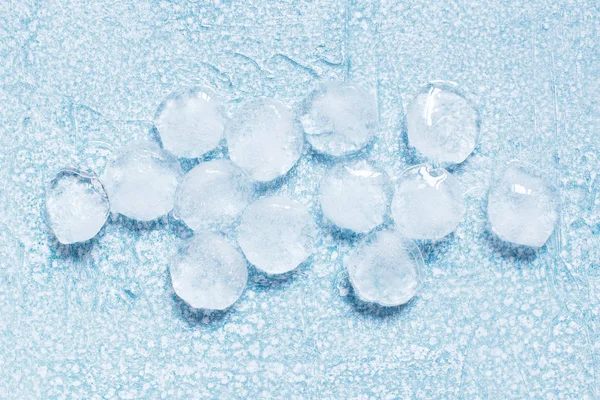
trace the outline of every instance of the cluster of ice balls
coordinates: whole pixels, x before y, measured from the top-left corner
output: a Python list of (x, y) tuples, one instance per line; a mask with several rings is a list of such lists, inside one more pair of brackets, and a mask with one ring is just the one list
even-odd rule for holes
[[(244, 103), (227, 119), (220, 97), (210, 88), (202, 87), (170, 95), (160, 106), (154, 122), (163, 143), (135, 142), (121, 149), (108, 166), (101, 179), (92, 174), (73, 170), (61, 170), (46, 190), (46, 220), (59, 241), (64, 244), (87, 241), (96, 235), (105, 223), (110, 210), (135, 220), (149, 221), (171, 213), (195, 232), (194, 237), (181, 248), (169, 267), (174, 292), (193, 308), (220, 310), (230, 307), (242, 294), (248, 278), (247, 262), (269, 275), (289, 273), (308, 260), (314, 252), (317, 241), (317, 227), (307, 207), (287, 197), (269, 196), (256, 199), (256, 183), (272, 181), (288, 173), (303, 153), (306, 139), (315, 152), (339, 159), (364, 149), (375, 138), (378, 129), (376, 100), (366, 89), (347, 83), (328, 83), (309, 95), (297, 111), (275, 99), (256, 99)], [(479, 133), (479, 115), (475, 106), (453, 87), (433, 83), (415, 97), (407, 108), (407, 133), (409, 144), (428, 160), (428, 164), (412, 165), (393, 182), (388, 174), (365, 161), (339, 162), (320, 181), (318, 196), (324, 219), (342, 230), (366, 235), (344, 263), (356, 293), (362, 300), (388, 306), (403, 305), (417, 293), (423, 282), (424, 261), (415, 240), (440, 240), (454, 231), (466, 212), (460, 181), (443, 167), (463, 162), (475, 149)], [(511, 163), (492, 185), (488, 198), (488, 214), (492, 231), (503, 240), (518, 245), (541, 247), (551, 235), (558, 218), (558, 192), (543, 175), (525, 164)], [(185, 174), (177, 158), (198, 158), (217, 148), (225, 138), (230, 158), (199, 163)], [(237, 234), (237, 244), (221, 233), (233, 226)], [(391, 229), (379, 229), (390, 213), (396, 225)]]

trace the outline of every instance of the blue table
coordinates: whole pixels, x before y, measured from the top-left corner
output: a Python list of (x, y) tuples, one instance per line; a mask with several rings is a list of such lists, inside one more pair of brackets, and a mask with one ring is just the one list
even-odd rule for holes
[[(129, 1), (5, 0), (0, 7), (0, 398), (120, 398), (124, 399), (261, 398), (309, 399), (376, 398), (506, 398), (599, 398), (600, 300), (600, 42), (600, 9), (596, 0), (556, 1), (278, 1)], [(360, 238), (341, 235), (324, 225), (314, 196), (319, 180), (333, 163), (307, 150), (298, 165), (281, 183), (264, 188), (266, 193), (283, 193), (308, 205), (320, 224), (319, 247), (313, 261), (286, 279), (268, 279), (252, 269), (247, 291), (228, 313), (197, 313), (174, 297), (167, 273), (170, 257), (190, 232), (170, 218), (141, 225), (115, 216), (92, 243), (68, 249), (57, 245), (42, 220), (44, 186), (60, 166), (82, 166), (100, 173), (112, 151), (136, 138), (156, 139), (151, 120), (161, 100), (173, 91), (200, 84), (213, 86), (232, 104), (251, 97), (272, 96), (294, 105), (323, 80), (358, 81), (378, 97), (381, 130), (374, 144), (358, 158), (367, 159), (396, 177), (413, 161), (405, 141), (403, 108), (425, 82), (441, 79), (457, 82), (478, 106), (482, 117), (481, 141), (472, 157), (453, 170), (466, 188), (467, 216), (454, 234), (439, 244), (421, 244), (427, 266), (425, 288), (408, 306), (383, 310), (356, 302), (341, 263)], [(493, 238), (486, 225), (485, 200), (492, 173), (513, 158), (529, 162), (546, 171), (561, 192), (562, 214), (558, 228), (545, 247), (533, 254), (514, 255)], [(225, 157), (223, 148), (207, 158)]]

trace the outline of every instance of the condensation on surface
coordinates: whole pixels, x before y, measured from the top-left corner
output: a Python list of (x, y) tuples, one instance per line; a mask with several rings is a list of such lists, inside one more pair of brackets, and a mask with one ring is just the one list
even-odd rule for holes
[[(595, 398), (600, 392), (598, 376), (600, 221), (598, 167), (600, 163), (599, 56), (597, 40), (600, 18), (596, 1), (463, 2), (417, 1), (265, 1), (175, 2), (105, 0), (93, 1), (0, 1), (0, 215), (13, 244), (0, 243), (2, 253), (11, 254), (8, 270), (4, 256), (0, 264), (0, 309), (4, 310), (0, 325), (0, 387), (16, 398), (208, 398), (212, 397), (351, 398), (362, 397), (429, 398)], [(151, 122), (160, 102), (172, 92), (206, 84), (220, 93), (227, 114), (245, 99), (270, 95), (294, 106), (323, 81), (356, 81), (377, 95), (380, 131), (373, 143), (359, 156), (396, 178), (414, 159), (405, 142), (404, 108), (429, 80), (455, 81), (481, 111), (481, 141), (467, 161), (451, 171), (464, 185), (467, 209), (464, 223), (445, 241), (421, 248), (426, 262), (425, 283), (420, 295), (399, 309), (377, 309), (356, 302), (341, 262), (361, 238), (340, 236), (318, 220), (320, 244), (312, 262), (285, 279), (267, 279), (251, 269), (247, 290), (228, 313), (196, 314), (175, 298), (168, 277), (168, 261), (189, 232), (170, 217), (140, 224), (115, 216), (92, 243), (72, 249), (61, 248), (47, 231), (41, 217), (44, 186), (61, 167), (84, 165), (100, 174), (114, 150), (131, 141), (157, 139)], [(491, 236), (486, 225), (485, 200), (492, 172), (512, 159), (522, 159), (546, 171), (561, 193), (562, 216), (547, 245), (538, 252), (517, 257)], [(280, 194), (302, 202), (317, 216), (316, 184), (334, 163), (306, 151), (284, 180), (265, 187), (265, 194)], [(225, 157), (221, 147), (202, 160)]]

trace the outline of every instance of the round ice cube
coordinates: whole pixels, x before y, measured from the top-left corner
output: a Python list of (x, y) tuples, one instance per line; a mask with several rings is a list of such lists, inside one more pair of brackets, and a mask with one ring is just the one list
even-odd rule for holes
[(360, 161), (349, 165), (337, 165), (328, 172), (320, 182), (319, 192), (320, 202), (324, 217), (342, 229), (348, 229), (358, 233), (368, 232), (382, 223), (387, 212), (393, 189), (387, 174), (373, 167), (365, 161)]
[(259, 269), (269, 274), (281, 274), (293, 270), (313, 253), (315, 244), (316, 228), (313, 219), (304, 205), (288, 198), (279, 196), (270, 196), (258, 200), (252, 204), (244, 211), (238, 231), (238, 242), (247, 259)]
[(392, 215), (395, 221), (397, 231), (408, 238), (438, 240), (453, 232), (465, 214), (465, 207), (462, 190), (460, 183), (455, 177), (443, 168), (435, 168), (425, 165), (417, 165), (406, 170), (397, 181), (395, 194), (392, 203)]
[(179, 163), (176, 158), (161, 149), (157, 144), (148, 142), (134, 142), (122, 148), (116, 157), (111, 161), (102, 178), (110, 200), (112, 211), (120, 213), (135, 220), (148, 221), (155, 219), (170, 212), (174, 205), (176, 188), (183, 172)]
[(230, 159), (254, 180), (266, 182), (286, 174), (295, 164), (303, 152), (304, 136), (300, 125), (291, 109), (279, 101), (272, 99), (262, 99), (250, 100), (242, 105), (228, 122), (226, 126), (226, 136)]
[(78, 242), (84, 242), (94, 237), (100, 230), (106, 222), (110, 209), (108, 198), (104, 188), (96, 176), (90, 173), (66, 169), (60, 171), (55, 178), (51, 181), (46, 190), (45, 205), (46, 220), (49, 227), (59, 241), (64, 244), (70, 244)]
[(160, 105), (155, 118), (155, 125), (159, 133), (164, 149), (178, 157), (196, 158), (216, 148), (224, 134), (224, 118), (220, 99), (210, 87), (198, 87), (184, 91), (172, 94), (165, 99)]
[(173, 288), (176, 294), (193, 308), (216, 310), (222, 310), (226, 309), (236, 302), (242, 293), (246, 285), (248, 276), (247, 263), (240, 251), (235, 248), (220, 235), (209, 232), (201, 232), (196, 235), (183, 247), (170, 265), (170, 272)]
[(532, 166), (518, 162), (511, 162), (491, 186), (488, 197), (488, 215), (492, 231), (505, 241), (515, 244), (537, 248), (543, 246), (554, 230), (559, 217), (559, 208), (560, 200), (558, 190), (538, 171)]
[(414, 242), (403, 237), (397, 231), (380, 231), (374, 232), (367, 236), (350, 256), (344, 262), (349, 274), (350, 280), (358, 297), (365, 301), (379, 304), (383, 306), (396, 306), (408, 302), (418, 291), (422, 287), (424, 263), (420, 251)]
[(250, 178), (228, 160), (215, 160), (201, 163), (187, 173), (180, 184), (177, 190), (174, 211), (174, 216), (182, 220), (187, 226), (196, 231), (205, 229), (212, 230), (223, 230), (233, 224), (250, 201), (253, 195), (253, 184)]
[(305, 102), (304, 114), (300, 118), (308, 141), (314, 149), (318, 152), (338, 157), (354, 153), (363, 148), (373, 139), (377, 132), (378, 126), (378, 117), (376, 100), (369, 92), (356, 85), (345, 83), (336, 83), (332, 82), (323, 85), (317, 90), (310, 94)]
[(479, 114), (475, 106), (464, 97), (453, 86), (434, 83), (427, 86), (425, 91), (417, 95), (408, 106), (406, 114), (408, 138), (409, 144), (415, 148), (433, 163), (440, 165), (448, 165), (461, 163), (471, 154), (475, 147), (478, 139), (480, 124)]

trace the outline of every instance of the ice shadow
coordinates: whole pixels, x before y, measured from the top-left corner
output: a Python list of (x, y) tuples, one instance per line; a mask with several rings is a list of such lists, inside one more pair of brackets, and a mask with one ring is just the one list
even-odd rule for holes
[(139, 221), (120, 214), (110, 216), (108, 223), (125, 228), (132, 231), (151, 231), (163, 229), (167, 228), (169, 224), (169, 215), (165, 215), (153, 220), (149, 221)]
[(404, 155), (408, 166), (405, 168), (409, 168), (415, 165), (422, 164), (428, 164), (429, 162), (426, 157), (420, 154), (415, 148), (410, 145), (408, 138), (408, 134), (406, 124), (404, 121), (398, 128), (400, 133), (399, 147), (399, 153)]
[(368, 235), (365, 233), (357, 233), (351, 230), (347, 229), (340, 228), (335, 225), (331, 222), (323, 218), (319, 223), (319, 225), (325, 235), (330, 235), (335, 240), (337, 244), (356, 245), (363, 239)]
[(425, 265), (427, 266), (436, 261), (444, 252), (449, 250), (456, 241), (457, 240), (455, 232), (453, 232), (438, 240), (415, 240), (423, 258)]
[[(194, 167), (200, 163), (219, 159), (228, 158), (228, 150), (225, 139), (223, 137), (215, 148), (205, 153), (198, 157), (190, 158), (184, 158), (175, 156), (178, 160), (184, 172), (187, 173)], [(148, 134), (150, 141), (157, 143), (160, 147), (162, 149), (168, 152), (164, 147), (160, 134), (155, 126), (153, 126), (149, 129)]]
[(84, 242), (69, 244), (64, 244), (59, 241), (49, 228), (47, 228), (46, 235), (47, 241), (50, 248), (55, 257), (60, 260), (70, 260), (78, 263), (84, 261), (90, 254), (94, 247), (98, 245), (98, 243), (105, 235), (110, 222), (107, 219), (107, 221), (96, 235), (92, 238)]
[(213, 310), (194, 308), (181, 299), (176, 293), (172, 292), (171, 295), (174, 307), (174, 311), (178, 318), (182, 319), (185, 322), (191, 327), (201, 327), (212, 328), (221, 326), (225, 323), (225, 318), (232, 309), (234, 308), (235, 304), (224, 310)]
[(51, 234), (49, 245), (57, 259), (64, 260), (69, 260), (77, 262), (81, 262), (87, 258), (96, 244), (97, 240), (97, 237), (91, 239), (85, 242), (69, 244), (62, 244)]
[(377, 140), (374, 138), (363, 148), (343, 156), (334, 156), (315, 150), (307, 141), (308, 149), (305, 156), (311, 161), (329, 167), (339, 164), (348, 164), (367, 157), (371, 152)]
[(250, 274), (248, 287), (253, 287), (262, 291), (271, 290), (285, 290), (304, 277), (307, 271), (311, 268), (314, 261), (314, 254), (291, 271), (281, 274), (268, 274), (256, 268), (256, 267), (249, 263), (250, 267)]
[(321, 231), (323, 236), (330, 236), (339, 244), (352, 245), (356, 245), (366, 237), (371, 232), (374, 232), (380, 230), (388, 229), (391, 221), (387, 213), (383, 223), (374, 228), (369, 232), (359, 233), (345, 228), (341, 228), (325, 217), (320, 206), (314, 211), (314, 219), (317, 226)]
[(527, 246), (519, 245), (507, 242), (500, 238), (488, 228), (482, 233), (489, 246), (502, 257), (507, 260), (514, 261), (517, 265), (520, 262), (532, 262), (537, 258), (544, 247), (538, 249)]
[(298, 170), (300, 162), (299, 163), (299, 159), (285, 174), (270, 181), (266, 182), (254, 181), (254, 200), (264, 196), (272, 194), (285, 185), (298, 178), (299, 176)]
[(177, 158), (184, 172), (187, 173), (195, 167), (201, 163), (224, 159), (229, 161), (228, 154), (228, 150), (225, 143), (225, 140), (223, 139), (216, 148), (206, 153), (199, 157), (195, 158)]
[(343, 301), (353, 309), (358, 314), (365, 317), (384, 319), (396, 318), (409, 312), (413, 309), (419, 297), (418, 295), (414, 297), (404, 304), (396, 306), (386, 306), (375, 303), (364, 301), (355, 291), (346, 273), (344, 278), (348, 287), (348, 295), (343, 297)]
[(196, 233), (191, 229), (181, 220), (180, 220), (170, 213), (168, 219), (168, 230), (172, 233), (178, 238), (183, 240), (187, 240), (192, 238)]

